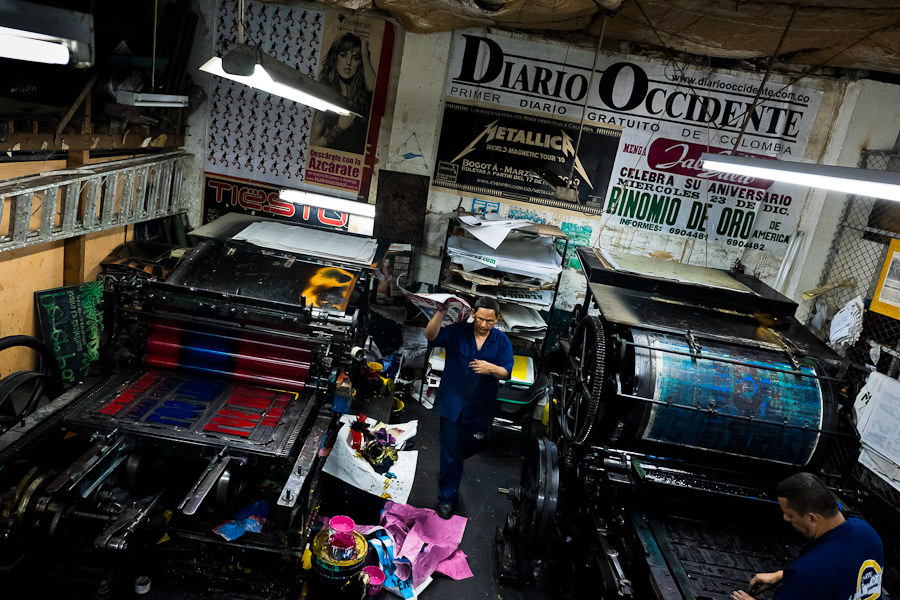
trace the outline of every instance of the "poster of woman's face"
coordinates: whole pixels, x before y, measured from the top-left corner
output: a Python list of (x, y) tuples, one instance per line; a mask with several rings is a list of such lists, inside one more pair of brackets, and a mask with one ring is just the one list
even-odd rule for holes
[(369, 117), (376, 78), (376, 67), (380, 54), (381, 34), (373, 35), (378, 28), (373, 28), (370, 22), (340, 15), (326, 23), (323, 35), (323, 54), (320, 60), (318, 80), (339, 93), (356, 115), (341, 115), (326, 111), (315, 111), (311, 131), (310, 146), (360, 155), (365, 154)]

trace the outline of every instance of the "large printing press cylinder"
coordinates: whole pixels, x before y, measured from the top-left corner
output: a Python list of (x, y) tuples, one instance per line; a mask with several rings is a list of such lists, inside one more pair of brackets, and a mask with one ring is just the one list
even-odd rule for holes
[(689, 342), (687, 337), (630, 328), (624, 336), (619, 362), (617, 405), (599, 413), (599, 429), (610, 433), (611, 445), (640, 452), (690, 460), (711, 460), (730, 466), (736, 458), (806, 467), (819, 464), (826, 456), (837, 421), (838, 405), (834, 390), (828, 380), (819, 378), (820, 373), (814, 363), (800, 360), (796, 366), (782, 353), (709, 341)]
[(202, 376), (227, 378), (242, 383), (265, 386), (294, 391), (302, 390), (310, 373), (311, 351), (295, 340), (287, 338), (283, 339), (273, 334), (245, 330), (237, 331), (205, 323), (201, 325), (165, 319), (152, 319), (150, 323), (144, 364), (158, 369), (179, 371)]

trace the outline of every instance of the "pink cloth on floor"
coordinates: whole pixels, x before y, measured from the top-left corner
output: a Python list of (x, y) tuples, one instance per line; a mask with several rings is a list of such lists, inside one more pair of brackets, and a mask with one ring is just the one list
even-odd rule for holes
[(467, 521), (464, 517), (454, 515), (448, 520), (440, 518), (434, 510), (417, 508), (387, 501), (381, 516), (382, 524), (395, 542), (395, 559), (406, 559), (410, 562), (395, 563), (396, 573), (400, 578), (408, 581), (411, 574), (414, 588), (436, 571), (456, 580), (464, 579), (473, 576), (466, 559), (466, 555), (458, 547), (462, 539)]

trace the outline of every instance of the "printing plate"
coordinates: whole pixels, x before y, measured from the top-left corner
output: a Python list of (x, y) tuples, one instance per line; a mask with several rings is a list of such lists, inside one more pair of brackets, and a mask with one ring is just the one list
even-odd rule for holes
[(287, 456), (304, 422), (309, 419), (313, 406), (309, 393), (298, 393), (150, 369), (139, 369), (112, 383), (107, 391), (72, 415), (68, 420), (73, 423), (101, 429), (127, 431), (148, 437), (183, 443), (232, 448), (256, 454), (275, 456)]

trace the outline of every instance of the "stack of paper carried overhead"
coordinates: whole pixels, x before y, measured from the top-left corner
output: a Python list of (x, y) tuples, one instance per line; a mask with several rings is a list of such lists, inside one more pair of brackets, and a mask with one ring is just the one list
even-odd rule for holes
[(490, 268), (501, 271), (534, 277), (542, 281), (553, 282), (562, 270), (561, 259), (553, 244), (554, 240), (548, 237), (523, 240), (507, 240), (494, 249), (476, 240), (455, 236), (449, 239), (447, 252), (453, 262), (459, 264), (468, 271)]
[(501, 316), (497, 326), (502, 331), (535, 341), (543, 337), (546, 333), (547, 325), (535, 309), (515, 304), (501, 303)]
[(257, 246), (354, 264), (369, 265), (374, 259), (377, 248), (377, 241), (373, 238), (361, 237), (273, 222), (256, 222), (243, 229), (239, 234), (235, 235), (232, 239), (246, 241)]
[(501, 219), (497, 213), (492, 213), (485, 216), (475, 215), (458, 217), (464, 229), (481, 241), (495, 250), (506, 238), (511, 230), (533, 224), (527, 219)]

